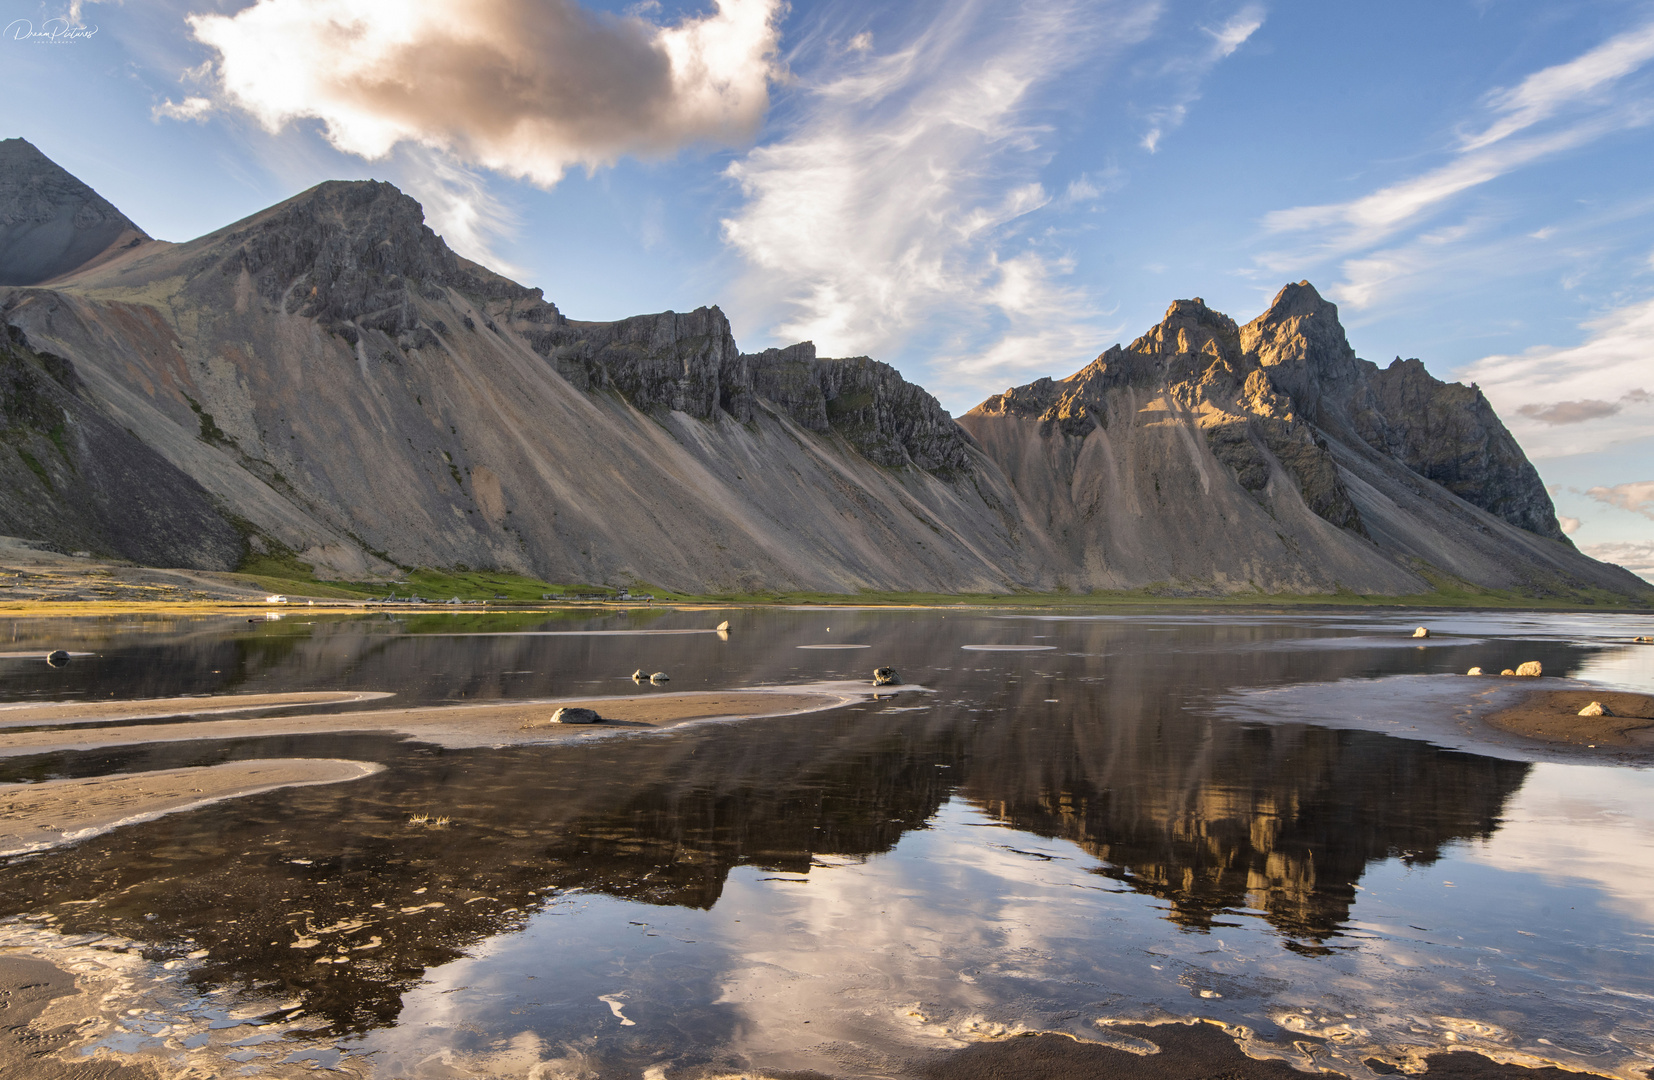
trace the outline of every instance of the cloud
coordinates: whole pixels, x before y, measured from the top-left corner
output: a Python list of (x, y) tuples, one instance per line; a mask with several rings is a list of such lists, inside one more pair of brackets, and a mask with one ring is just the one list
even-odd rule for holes
[(151, 111), (152, 119), (159, 120), (164, 118), (182, 121), (203, 121), (212, 110), (214, 104), (207, 97), (191, 96), (180, 102), (174, 102), (169, 99), (153, 107)]
[(1518, 413), (1545, 424), (1555, 425), (1581, 423), (1617, 414), (1622, 406), (1615, 402), (1587, 399), (1572, 401), (1563, 401), (1547, 405), (1526, 404), (1518, 408)]
[[(1619, 101), (1612, 92), (1620, 81), (1654, 60), (1654, 22), (1624, 32), (1570, 61), (1531, 74), (1515, 87), (1497, 89), (1484, 96), (1485, 117), (1474, 132), (1460, 136), (1445, 163), (1342, 202), (1292, 207), (1271, 212), (1262, 219), (1264, 232), (1278, 236), (1297, 235), (1302, 242), (1260, 254), (1254, 261), (1266, 271), (1298, 274), (1327, 259), (1342, 259), (1346, 280), (1328, 291), (1342, 302), (1358, 308), (1373, 304), (1382, 290), (1394, 292), (1396, 282), (1437, 272), (1445, 248), (1461, 244), (1479, 230), (1473, 227), (1416, 238), (1387, 250), (1373, 250), (1442, 211), (1458, 197), (1509, 174), (1567, 154), (1618, 132), (1648, 125), (1654, 118), (1654, 104), (1634, 97)], [(1542, 241), (1556, 233), (1554, 225), (1527, 234)], [(1540, 126), (1565, 117), (1567, 122)]]
[(187, 19), (197, 39), (214, 50), (220, 99), (249, 113), (272, 133), (303, 117), (319, 119), (334, 147), (370, 159), (384, 158), (400, 143), (444, 151), (458, 160), (551, 187), (573, 166), (606, 166), (624, 155), (661, 156), (693, 144), (738, 145), (753, 138), (768, 109), (770, 82), (780, 74), (775, 57), (782, 0), (714, 0), (715, 11), (668, 26), (588, 11), (571, 0), (260, 0), (233, 15), (197, 14)]
[(1654, 396), (1647, 391), (1649, 342), (1654, 339), (1654, 298), (1625, 306), (1582, 324), (1587, 336), (1581, 344), (1567, 348), (1539, 347), (1521, 354), (1489, 356), (1457, 372), (1459, 379), (1478, 382), (1532, 457), (1548, 457), (1603, 450), (1617, 443), (1648, 436)]
[(1654, 541), (1637, 542), (1609, 542), (1581, 545), (1581, 551), (1592, 558), (1619, 565), (1642, 578), (1654, 582)]
[(1592, 487), (1584, 493), (1592, 498), (1608, 505), (1654, 518), (1654, 481), (1642, 481), (1606, 486)]
[(1488, 104), (1500, 116), (1480, 134), (1464, 137), (1461, 146), (1470, 151), (1489, 145), (1554, 116), (1568, 106), (1588, 98), (1654, 59), (1654, 22), (1619, 35), (1571, 61), (1544, 69), (1529, 76), (1514, 88), (1495, 91), (1488, 96)]
[(1570, 535), (1576, 534), (1581, 527), (1582, 523), (1580, 519), (1566, 516), (1559, 516), (1558, 520), (1561, 529), (1565, 534)]
[[(923, 334), (933, 342), (931, 366), (935, 375), (963, 376), (951, 393), (982, 387), (1002, 388), (1009, 372), (1080, 363), (1099, 349), (1098, 303), (1066, 280), (1074, 267), (1067, 254), (1029, 236), (1029, 219), (1055, 200), (1038, 174), (1051, 155), (1038, 114), (1041, 90), (1081, 64), (1098, 63), (1149, 35), (1159, 5), (1128, 0), (1102, 5), (1074, 0), (1030, 0), (1014, 12), (980, 0), (939, 4), (922, 29), (877, 51), (791, 59), (800, 80), (787, 125), (774, 140), (734, 161), (727, 173), (744, 200), (723, 222), (723, 239), (748, 265), (734, 304), (738, 317), (766, 325), (779, 340), (813, 339), (824, 355), (876, 354), (888, 359), (906, 341)], [(1080, 176), (1059, 199), (1095, 198), (1102, 189)]]
[(518, 223), (515, 214), (491, 193), (485, 178), (444, 152), (417, 146), (402, 146), (398, 151), (401, 186), (422, 204), (427, 223), (457, 253), (507, 276), (522, 277), (522, 271), (497, 255), (492, 246), (494, 239), (512, 233)]
[(1200, 81), (1219, 63), (1230, 56), (1263, 25), (1266, 13), (1262, 4), (1248, 3), (1219, 27), (1202, 27), (1201, 31), (1210, 41), (1205, 49), (1181, 55), (1166, 65), (1165, 72), (1181, 84), (1175, 97), (1169, 102), (1149, 111), (1147, 118), (1150, 125), (1139, 144), (1151, 154), (1156, 152), (1164, 135), (1182, 124), (1191, 105), (1200, 98)]

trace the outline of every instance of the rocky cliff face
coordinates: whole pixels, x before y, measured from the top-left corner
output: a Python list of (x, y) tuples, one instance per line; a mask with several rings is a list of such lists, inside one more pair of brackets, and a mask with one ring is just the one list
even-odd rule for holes
[(34, 284), (59, 276), (115, 252), (147, 242), (148, 236), (103, 198), (21, 138), (0, 140), (0, 286)]
[(1270, 308), (1242, 331), (1242, 346), (1268, 374), (1272, 382), (1299, 401), (1315, 425), (1348, 439), (1352, 435), (1472, 504), (1530, 532), (1567, 544), (1541, 479), (1478, 388), (1443, 382), (1429, 375), (1420, 361), (1398, 359), (1385, 370), (1355, 356), (1339, 323), (1336, 306), (1322, 299), (1307, 281), (1285, 287)]
[[(284, 546), (327, 575), (360, 579), (421, 565), (501, 568), (559, 581), (646, 582), (697, 592), (785, 589), (972, 591), (1161, 587), (1181, 592), (1424, 592), (1445, 578), (1545, 595), (1585, 588), (1646, 594), (1638, 578), (1584, 558), (1557, 537), (1552, 509), (1530, 466), (1476, 390), (1439, 383), (1410, 362), (1382, 371), (1353, 356), (1332, 306), (1299, 284), (1245, 328), (1197, 300), (1177, 302), (1160, 325), (1065, 380), (1043, 379), (996, 396), (955, 423), (927, 392), (871, 358), (820, 359), (811, 344), (744, 354), (717, 307), (598, 323), (569, 320), (539, 293), (456, 256), (423, 222), (421, 207), (389, 184), (331, 182), (185, 245), (145, 240), (102, 248), (60, 273), (82, 250), (38, 231), (4, 234), (0, 266), (55, 260), (49, 286), (0, 288), (7, 339), (0, 531), (154, 563), (224, 567), (247, 545)], [(114, 220), (78, 182), (12, 148), (40, 201), (39, 221)]]
[(44, 288), (0, 293), (6, 321), (32, 348), (70, 359), (102, 412), (208, 491), (213, 503), (246, 524), (253, 543), (282, 544), (327, 574), (359, 578), (417, 565), (495, 567), (562, 581), (648, 582), (689, 590), (1001, 589), (1010, 581), (1041, 580), (1038, 549), (1019, 542), (1010, 489), (929, 395), (873, 361), (807, 360), (813, 390), (796, 407), (764, 398), (758, 377), (775, 365), (740, 353), (718, 309), (645, 316), (610, 324), (571, 322), (540, 295), (456, 257), (423, 223), (418, 205), (387, 184), (327, 184), (187, 245), (152, 242)]
[(1639, 578), (1579, 556), (1558, 530), (1554, 510), (1537, 474), (1476, 388), (1435, 381), (1417, 361), (1400, 361), (1384, 371), (1354, 355), (1332, 306), (1307, 283), (1286, 286), (1264, 314), (1242, 327), (1197, 299), (1173, 303), (1163, 322), (1126, 347), (1115, 346), (1066, 380), (1043, 379), (992, 397), (960, 419), (1016, 487), (1024, 512), (1041, 520), (1086, 584), (1108, 587), (1158, 581), (1207, 590), (1414, 592), (1448, 577), (1545, 596), (1584, 587), (1640, 592)]

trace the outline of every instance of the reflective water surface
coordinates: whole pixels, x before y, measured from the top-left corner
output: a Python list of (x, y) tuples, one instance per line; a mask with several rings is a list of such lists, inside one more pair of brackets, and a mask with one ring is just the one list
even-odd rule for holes
[[(0, 660), (0, 697), (12, 701), (339, 689), (395, 691), (394, 705), (637, 692), (631, 671), (668, 671), (673, 692), (865, 677), (886, 663), (926, 691), (803, 716), (700, 724), (545, 745), (450, 749), (374, 732), (230, 739), (0, 758), (0, 781), (30, 781), (274, 757), (349, 758), (388, 766), (363, 781), (266, 793), (130, 826), (0, 868), (0, 944), (118, 971), (132, 1008), (101, 1043), (113, 1050), (274, 1066), (331, 1066), (373, 1076), (701, 1076), (810, 1070), (842, 1077), (899, 1075), (972, 1040), (1043, 1030), (1145, 1050), (1112, 1023), (1195, 1017), (1224, 1023), (1250, 1053), (1360, 1076), (1409, 1068), (1443, 1047), (1640, 1079), (1654, 1062), (1654, 772), (1598, 758), (1435, 739), (1431, 715), (1465, 669), (1541, 660), (1547, 672), (1634, 690), (1654, 690), (1654, 649), (1626, 644), (1648, 620), (1606, 615), (1231, 612), (1012, 616), (965, 611), (752, 610), (548, 616), (382, 615), (354, 618), (20, 621), (11, 628), (17, 653), (57, 646), (90, 653), (57, 670), (27, 656)], [(1376, 705), (1391, 729), (1353, 720), (1352, 697)], [(605, 632), (708, 628), (727, 617), (730, 635)]]

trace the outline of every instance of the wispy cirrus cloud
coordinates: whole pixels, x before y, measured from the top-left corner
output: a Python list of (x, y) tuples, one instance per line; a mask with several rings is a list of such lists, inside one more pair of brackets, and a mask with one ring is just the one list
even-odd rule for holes
[[(926, 338), (930, 371), (948, 397), (997, 388), (1031, 370), (1048, 373), (1096, 354), (1108, 329), (1098, 299), (1070, 279), (1075, 264), (1060, 247), (1040, 241), (1030, 223), (1045, 207), (1070, 207), (1101, 197), (1107, 184), (1096, 176), (1071, 177), (1049, 188), (1040, 171), (1051, 158), (1052, 132), (1041, 116), (1042, 92), (1084, 64), (1104, 64), (1149, 37), (1163, 11), (1155, 0), (1032, 0), (1013, 10), (978, 0), (943, 5), (908, 38), (869, 38), (867, 49), (795, 56), (789, 63), (799, 75), (790, 121), (772, 140), (741, 157), (727, 169), (743, 201), (723, 222), (724, 240), (748, 264), (735, 307), (745, 319), (768, 327), (779, 340), (813, 339), (825, 355), (868, 353), (889, 358), (911, 339)], [(1257, 16), (1216, 32), (1218, 51), (1227, 56), (1255, 27)]]
[[(714, 11), (667, 26), (588, 10), (571, 0), (259, 0), (232, 15), (196, 14), (187, 19), (196, 39), (213, 51), (214, 105), (246, 111), (272, 133), (299, 119), (318, 119), (335, 148), (368, 159), (382, 159), (404, 143), (441, 151), (459, 162), (551, 187), (572, 167), (599, 168), (627, 155), (663, 156), (693, 144), (740, 145), (754, 137), (768, 109), (770, 83), (781, 74), (775, 59), (783, 0), (714, 0)], [(205, 112), (195, 100), (160, 105), (157, 115), (194, 120)]]
[(1181, 53), (1166, 63), (1163, 72), (1178, 84), (1176, 92), (1169, 102), (1148, 110), (1149, 127), (1139, 144), (1150, 153), (1156, 152), (1164, 135), (1182, 124), (1190, 107), (1200, 98), (1202, 81), (1211, 70), (1241, 47), (1265, 23), (1266, 11), (1262, 4), (1248, 3), (1218, 26), (1199, 28), (1208, 41), (1205, 49)]
[(1513, 87), (1494, 89), (1483, 97), (1484, 115), (1468, 122), (1442, 164), (1343, 202), (1285, 208), (1264, 215), (1263, 232), (1286, 243), (1257, 256), (1257, 266), (1273, 273), (1298, 273), (1330, 260), (1339, 260), (1345, 278), (1328, 290), (1333, 297), (1355, 309), (1369, 307), (1441, 264), (1443, 250), (1476, 238), (1479, 230), (1474, 222), (1397, 239), (1425, 225), (1467, 193), (1510, 174), (1550, 161), (1619, 132), (1654, 124), (1654, 100), (1621, 93), (1625, 80), (1654, 62), (1654, 22), (1628, 29), (1569, 61), (1534, 72)]

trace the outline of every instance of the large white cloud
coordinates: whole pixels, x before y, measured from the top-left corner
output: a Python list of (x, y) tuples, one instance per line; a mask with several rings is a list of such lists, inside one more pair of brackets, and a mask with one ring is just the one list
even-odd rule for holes
[(665, 155), (691, 144), (737, 145), (753, 138), (768, 108), (783, 0), (714, 0), (715, 11), (668, 26), (587, 11), (571, 0), (261, 0), (233, 15), (199, 14), (188, 18), (196, 38), (214, 50), (219, 99), (252, 114), (271, 132), (304, 117), (318, 119), (337, 148), (370, 159), (384, 158), (401, 142), (441, 150), (463, 162), (550, 187), (571, 167), (609, 165), (624, 155)]
[(932, 373), (944, 395), (1003, 388), (1005, 380), (1079, 364), (1106, 344), (1096, 301), (1066, 279), (1073, 265), (1060, 245), (1036, 243), (1026, 227), (1032, 215), (1046, 206), (1084, 204), (1102, 193), (1094, 179), (1069, 176), (1055, 193), (1039, 175), (1052, 154), (1039, 112), (1042, 90), (1085, 63), (1099, 63), (1148, 36), (1161, 9), (1147, 0), (1029, 0), (1013, 9), (979, 0), (961, 0), (943, 7), (909, 38), (890, 44), (862, 35), (801, 58), (796, 108), (777, 137), (729, 166), (745, 202), (724, 221), (725, 240), (749, 265), (735, 307), (746, 320), (770, 327), (779, 339), (811, 339), (828, 355), (870, 354), (889, 358), (916, 336), (930, 344)]

